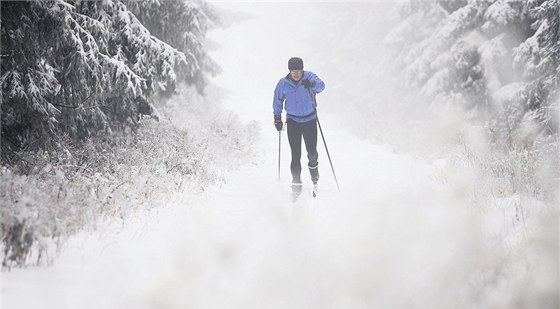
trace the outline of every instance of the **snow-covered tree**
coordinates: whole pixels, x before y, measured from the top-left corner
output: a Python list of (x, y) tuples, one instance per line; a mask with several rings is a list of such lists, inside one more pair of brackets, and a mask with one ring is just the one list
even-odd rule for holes
[[(219, 19), (216, 14), (206, 3), (197, 0), (193, 1), (176, 0), (168, 1), (138, 1), (132, 0), (126, 2), (128, 7), (148, 30), (151, 34), (184, 53), (188, 60), (189, 66), (187, 70), (180, 71), (178, 78), (196, 86), (201, 93), (206, 85), (204, 73), (208, 72), (214, 75), (218, 70), (218, 66), (208, 56), (204, 47), (205, 36), (210, 26)], [(170, 84), (159, 84), (159, 91), (163, 94), (171, 94), (176, 86)]]
[[(53, 40), (53, 30), (58, 28), (61, 22), (59, 18), (51, 14), (44, 3), (22, 2), (1, 2), (1, 41), (2, 55), (0, 80), (2, 87), (1, 99), (2, 103), (2, 135), (3, 145), (5, 149), (11, 146), (25, 149), (27, 142), (35, 142), (41, 137), (47, 136), (47, 132), (54, 132), (59, 124), (58, 120), (62, 116), (61, 106), (57, 106), (62, 88), (56, 76), (60, 71), (54, 62), (44, 60), (53, 53), (53, 47), (50, 46)], [(53, 139), (44, 139), (42, 143), (50, 143)]]
[[(491, 115), (496, 140), (505, 146), (526, 145), (535, 135), (557, 133), (557, 123), (552, 102), (558, 97), (559, 53), (560, 2), (556, 0), (536, 1), (498, 0), (431, 1), (411, 0), (401, 6), (400, 11), (403, 21), (385, 39), (385, 46), (394, 51), (394, 60), (408, 89), (416, 89), (435, 99), (455, 102), (462, 105), (468, 110), (477, 108)], [(524, 128), (527, 121), (534, 122), (537, 131), (523, 137), (518, 134)]]
[[(426, 143), (443, 147), (430, 147), (430, 152), (459, 146), (475, 156), (490, 177), (497, 176), (515, 183), (521, 183), (532, 192), (542, 192), (554, 186), (538, 174), (538, 170), (558, 165), (557, 149), (559, 88), (559, 1), (475, 0), (412, 0), (399, 4), (346, 4), (330, 5), (336, 13), (331, 23), (322, 23), (323, 16), (317, 17), (317, 28), (308, 30), (319, 38), (313, 48), (313, 57), (321, 60), (321, 67), (337, 73), (324, 78), (330, 81), (329, 101), (335, 104), (320, 104), (321, 110), (328, 108), (353, 122), (359, 121), (362, 125), (355, 125), (358, 133), (381, 143), (394, 143), (400, 149), (427, 152)], [(318, 5), (317, 10), (329, 10), (326, 5)], [(341, 67), (342, 59), (351, 59)], [(520, 157), (525, 160), (522, 167)]]
[(519, 121), (522, 125), (529, 115), (534, 115), (534, 120), (542, 125), (542, 129), (552, 133), (558, 133), (558, 111), (557, 100), (560, 95), (560, 75), (560, 0), (538, 1), (527, 1), (528, 17), (531, 23), (529, 28), (534, 31), (526, 40), (513, 50), (513, 67), (522, 71), (522, 80), (525, 84), (524, 95), (518, 103), (523, 106), (523, 118)]
[[(199, 2), (189, 1), (161, 2), (165, 5), (157, 5), (157, 1), (134, 2), (110, 1), (58, 1), (2, 2), (1, 19), (2, 60), (0, 81), (2, 88), (2, 137), (4, 149), (10, 149), (9, 153), (3, 152), (3, 161), (14, 157), (12, 151), (40, 147), (63, 148), (63, 137), (68, 136), (74, 140), (84, 139), (100, 131), (108, 131), (115, 128), (134, 127), (140, 114), (148, 114), (152, 112), (151, 97), (157, 91), (173, 91), (177, 82), (183, 80), (201, 87), (202, 69), (211, 67), (211, 62), (206, 55), (202, 43), (210, 19), (206, 18)], [(145, 21), (160, 37), (153, 34), (127, 6), (137, 9), (150, 7), (149, 14), (152, 21)], [(154, 20), (180, 26), (180, 31), (158, 32)], [(168, 20), (170, 12), (176, 14), (174, 22)]]
[[(153, 3), (115, 0), (83, 1), (54, 0), (50, 1), (1, 1), (0, 83), (2, 90), (0, 98), (1, 151), (0, 186), (0, 237), (4, 254), (3, 266), (24, 265), (35, 247), (40, 261), (44, 243), (70, 235), (102, 215), (112, 215), (111, 201), (123, 209), (130, 197), (126, 195), (118, 202), (114, 200), (117, 189), (130, 182), (132, 173), (139, 182), (135, 187), (139, 189), (134, 196), (150, 199), (149, 191), (158, 187), (147, 181), (157, 173), (176, 174), (181, 183), (192, 174), (209, 175), (197, 164), (190, 164), (198, 160), (181, 133), (162, 123), (149, 122), (142, 127), (143, 114), (153, 113), (153, 95), (163, 91), (172, 93), (179, 82), (200, 87), (205, 63), (210, 63), (202, 44), (210, 19), (202, 17), (202, 3), (186, 0), (172, 7), (178, 18), (191, 21), (182, 25), (181, 33), (187, 41), (179, 45), (170, 34), (157, 37), (133, 12), (135, 8)], [(152, 18), (163, 23), (180, 24), (180, 20), (168, 21), (169, 5), (149, 9)], [(116, 130), (127, 132), (127, 127), (138, 131), (133, 137), (126, 134), (105, 134)], [(147, 178), (142, 180), (136, 164), (142, 164)], [(143, 162), (123, 162), (137, 159)]]

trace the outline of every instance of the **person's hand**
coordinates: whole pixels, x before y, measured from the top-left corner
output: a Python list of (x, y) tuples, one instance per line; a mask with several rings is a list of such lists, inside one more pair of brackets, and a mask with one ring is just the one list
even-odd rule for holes
[(304, 79), (302, 82), (303, 86), (307, 89), (311, 88), (315, 85), (315, 81), (307, 79)]
[(282, 118), (281, 120), (281, 115), (275, 115), (274, 118), (274, 124), (277, 130), (278, 131), (282, 131), (283, 125)]

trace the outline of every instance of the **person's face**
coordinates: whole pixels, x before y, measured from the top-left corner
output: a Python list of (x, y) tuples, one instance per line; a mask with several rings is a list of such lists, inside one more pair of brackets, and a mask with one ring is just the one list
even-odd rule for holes
[(290, 73), (292, 79), (296, 81), (299, 81), (301, 78), (303, 74), (303, 70), (291, 70)]

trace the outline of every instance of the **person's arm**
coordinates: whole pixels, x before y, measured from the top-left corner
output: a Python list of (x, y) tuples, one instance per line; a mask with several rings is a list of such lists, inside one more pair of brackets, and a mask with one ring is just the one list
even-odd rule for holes
[(283, 124), (281, 115), (283, 108), (284, 97), (282, 89), (282, 81), (280, 81), (277, 85), (275, 91), (274, 90), (273, 106), (274, 120), (274, 124), (277, 130), (278, 131), (282, 131), (283, 127)]
[(315, 74), (311, 72), (307, 71), (308, 75), (308, 76), (305, 77), (310, 81), (310, 88), (313, 92), (318, 93), (322, 92), (325, 88), (325, 83)]
[(280, 116), (282, 112), (283, 108), (284, 97), (282, 88), (282, 81), (279, 81), (276, 87), (274, 92), (273, 105), (273, 112), (275, 116)]

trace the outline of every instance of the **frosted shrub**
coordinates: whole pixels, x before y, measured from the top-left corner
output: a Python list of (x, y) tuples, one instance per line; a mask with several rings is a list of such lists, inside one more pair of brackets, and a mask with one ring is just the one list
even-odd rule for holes
[[(396, 72), (397, 83), (390, 99), (398, 102), (407, 113), (390, 113), (387, 122), (403, 121), (415, 138), (406, 139), (406, 145), (429, 140), (434, 149), (449, 148), (458, 151), (451, 164), (467, 164), (474, 167), (486, 177), (493, 178), (479, 188), (478, 197), (485, 191), (497, 198), (518, 194), (550, 202), (557, 194), (558, 164), (558, 112), (557, 103), (559, 92), (558, 72), (560, 63), (558, 31), (560, 2), (554, 0), (540, 1), (411, 1), (399, 6), (401, 21), (384, 37), (384, 45), (394, 52), (386, 72)], [(472, 144), (473, 140), (462, 138), (476, 127), (483, 127), (478, 143)], [(408, 25), (422, 25), (419, 31)], [(409, 97), (415, 98), (413, 104), (409, 103)]]
[(41, 206), (37, 205), (34, 200), (45, 200), (49, 197), (45, 193), (38, 190), (32, 178), (24, 176), (15, 175), (12, 171), (6, 168), (2, 168), (0, 175), (0, 209), (0, 217), (2, 218), (0, 225), (0, 231), (2, 235), (4, 260), (2, 265), (6, 266), (8, 260), (12, 261), (18, 264), (23, 265), (30, 254), (30, 249), (34, 242), (35, 233), (41, 234), (45, 232), (44, 226), (38, 227), (37, 222)]
[[(221, 174), (229, 165), (217, 161), (224, 159), (236, 163), (253, 151), (249, 148), (252, 138), (249, 129), (243, 127), (234, 116), (223, 114), (226, 118), (208, 125), (199, 123), (206, 117), (199, 115), (199, 121), (194, 114), (192, 120), (185, 128), (178, 129), (168, 121), (158, 122), (149, 117), (142, 118), (136, 131), (109, 135), (91, 139), (62, 153), (54, 154), (39, 152), (25, 155), (26, 165), (2, 169), (0, 173), (0, 235), (2, 240), (3, 266), (8, 267), (51, 262), (57, 249), (61, 248), (66, 238), (83, 229), (94, 229), (100, 218), (111, 220), (119, 219), (125, 221), (133, 212), (163, 205), (174, 193), (202, 191), (210, 185), (224, 180)], [(190, 132), (190, 128), (194, 130), (203, 126), (207, 128), (199, 135)], [(228, 152), (227, 156), (217, 150)]]
[(130, 212), (158, 205), (175, 192), (197, 192), (222, 178), (215, 162), (219, 153), (217, 145), (222, 145), (228, 160), (236, 161), (250, 143), (229, 143), (246, 139), (237, 135), (246, 132), (235, 119), (228, 119), (199, 130), (203, 127), (197, 117), (205, 118), (205, 110), (192, 108), (180, 114), (193, 112), (192, 121), (179, 128), (166, 121), (157, 122), (145, 114), (159, 118), (154, 105), (156, 95), (170, 97), (183, 87), (193, 87), (201, 94), (207, 84), (207, 74), (217, 73), (218, 67), (207, 54), (203, 43), (208, 29), (219, 19), (212, 8), (202, 1), (92, 1), (76, 2), (54, 1), (2, 2), (2, 39), (5, 47), (0, 78), (2, 108), (1, 117), (1, 162), (10, 168), (0, 170), (0, 230), (4, 266), (23, 265), (31, 259), (48, 261), (54, 254), (52, 248), (60, 248), (65, 238), (84, 228), (94, 228), (99, 218), (127, 218)]
[(485, 169), (493, 176), (504, 180), (509, 183), (511, 190), (510, 194), (517, 193), (532, 197), (533, 198), (546, 201), (552, 204), (556, 198), (558, 173), (560, 169), (557, 156), (558, 152), (558, 146), (556, 138), (552, 136), (542, 136), (537, 138), (531, 147), (516, 147), (505, 153), (498, 150), (492, 152), (492, 157), (487, 159), (487, 163)]

